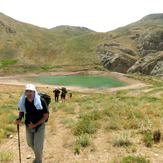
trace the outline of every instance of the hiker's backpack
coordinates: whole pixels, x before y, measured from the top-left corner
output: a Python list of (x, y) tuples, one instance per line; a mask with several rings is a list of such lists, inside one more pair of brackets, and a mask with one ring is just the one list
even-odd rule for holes
[(62, 90), (63, 94), (67, 94), (67, 92), (66, 88), (63, 88)]
[[(51, 101), (51, 97), (49, 95), (42, 93), (38, 93), (39, 96), (43, 99), (44, 99), (47, 105), (47, 109)], [(47, 122), (49, 120), (47, 119), (45, 122)], [(48, 113), (49, 115), (49, 111), (48, 109)]]

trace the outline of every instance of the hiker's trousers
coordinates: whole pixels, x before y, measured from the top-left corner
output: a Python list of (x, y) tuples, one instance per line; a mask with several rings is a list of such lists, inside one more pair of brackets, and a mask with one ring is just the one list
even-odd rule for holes
[(33, 129), (30, 128), (26, 126), (26, 137), (28, 146), (32, 148), (35, 154), (35, 162), (38, 163), (42, 163), (43, 151), (44, 142), (45, 130), (45, 122), (40, 125), (38, 129), (33, 128)]
[(55, 95), (55, 102), (58, 102), (59, 95)]

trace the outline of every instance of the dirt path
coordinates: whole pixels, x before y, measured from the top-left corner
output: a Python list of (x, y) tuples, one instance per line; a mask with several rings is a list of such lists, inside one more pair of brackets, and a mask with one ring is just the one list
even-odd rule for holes
[[(87, 72), (84, 71), (80, 72), (46, 72), (38, 73), (24, 74), (9, 76), (1, 76), (0, 79), (0, 84), (15, 85), (21, 85), (23, 86), (30, 82), (26, 79), (31, 77), (48, 76), (53, 76), (72, 75), (99, 75), (113, 77), (121, 82), (128, 84), (127, 86), (111, 88), (91, 88), (83, 87), (67, 86), (65, 87), (69, 90), (81, 92), (88, 93), (99, 93), (114, 94), (118, 91), (121, 90), (132, 89), (141, 88), (147, 86), (147, 85), (139, 81), (125, 77), (124, 74), (115, 72), (107, 72), (95, 71), (91, 71)], [(37, 87), (42, 87), (49, 88), (60, 87), (63, 85), (50, 85), (46, 84), (34, 83), (36, 86)]]

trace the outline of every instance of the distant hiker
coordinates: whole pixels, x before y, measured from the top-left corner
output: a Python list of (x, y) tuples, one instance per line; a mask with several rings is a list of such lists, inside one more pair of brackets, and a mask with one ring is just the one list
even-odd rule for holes
[(72, 93), (69, 93), (70, 98), (72, 98)]
[(34, 85), (32, 84), (27, 84), (25, 88), (25, 90), (22, 97), (19, 102), (18, 107), (19, 105), (19, 117), (16, 121), (16, 124), (19, 124), (25, 113), (26, 134), (26, 137), (28, 146), (32, 148), (35, 154), (35, 158), (34, 163), (42, 163), (43, 151), (44, 140), (45, 130), (45, 121), (47, 120), (48, 116), (48, 110), (47, 105), (44, 99), (39, 96)]
[(61, 87), (63, 88), (60, 90), (62, 90), (61, 94), (61, 98), (63, 102), (65, 102), (65, 98), (67, 93), (67, 91), (65, 87)]
[(55, 98), (55, 102), (58, 102), (59, 94), (60, 94), (60, 90), (57, 88), (54, 90), (53, 91)]

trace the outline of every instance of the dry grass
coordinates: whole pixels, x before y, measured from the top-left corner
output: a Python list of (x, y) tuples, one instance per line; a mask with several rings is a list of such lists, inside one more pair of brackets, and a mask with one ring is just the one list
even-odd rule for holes
[[(136, 155), (152, 162), (156, 162), (163, 161), (162, 157), (163, 157), (162, 149), (163, 145), (163, 138), (162, 136), (160, 142), (156, 143), (153, 140), (153, 131), (158, 130), (163, 131), (162, 123), (163, 123), (162, 115), (163, 105), (163, 100), (161, 96), (155, 97), (155, 91), (150, 93), (144, 93), (131, 96), (126, 96), (126, 92), (122, 91), (113, 96), (101, 94), (87, 94), (89, 95), (86, 99), (80, 98), (83, 93), (73, 92), (73, 98), (71, 99), (67, 98), (65, 103), (61, 103), (61, 99), (57, 105), (53, 98), (49, 107), (50, 113), (50, 117), (47, 125), (45, 149), (44, 157), (47, 163), (50, 162), (60, 161), (65, 162), (83, 162), (84, 159), (87, 162), (109, 162), (121, 162), (123, 158), (132, 156), (134, 160)], [(0, 86), (0, 96), (1, 100), (0, 121), (1, 127), (0, 131), (1, 141), (8, 136), (5, 134), (13, 133), (12, 129), (13, 117), (18, 115), (17, 104), (22, 94), (23, 87), (14, 87)], [(53, 97), (52, 88), (43, 89), (45, 88), (38, 88), (39, 92), (47, 93)], [(79, 155), (74, 155), (74, 152), (79, 152)], [(6, 114), (5, 110), (8, 110), (8, 114)], [(153, 89), (155, 89), (154, 85)]]
[(48, 120), (48, 124), (50, 127), (50, 131), (53, 133), (57, 132), (56, 131), (56, 115), (50, 112), (50, 116)]

